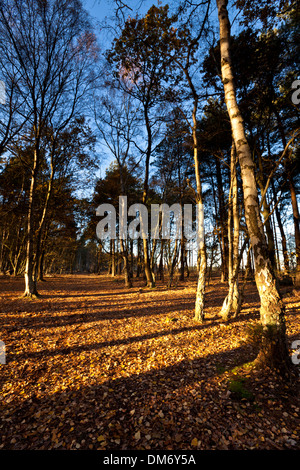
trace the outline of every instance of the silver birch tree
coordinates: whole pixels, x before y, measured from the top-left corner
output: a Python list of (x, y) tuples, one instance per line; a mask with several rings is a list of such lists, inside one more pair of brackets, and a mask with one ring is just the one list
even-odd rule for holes
[(218, 15), (220, 32), (221, 70), (225, 96), (225, 100), (231, 124), (233, 138), (241, 170), (243, 190), (245, 216), (255, 263), (255, 279), (261, 302), (260, 311), (260, 319), (262, 327), (262, 340), (257, 362), (266, 365), (286, 370), (290, 364), (285, 333), (285, 307), (277, 288), (275, 279), (268, 256), (267, 245), (260, 214), (260, 208), (254, 170), (254, 164), (246, 135), (243, 121), (237, 101), (230, 51), (230, 25), (227, 8), (228, 0), (217, 0)]

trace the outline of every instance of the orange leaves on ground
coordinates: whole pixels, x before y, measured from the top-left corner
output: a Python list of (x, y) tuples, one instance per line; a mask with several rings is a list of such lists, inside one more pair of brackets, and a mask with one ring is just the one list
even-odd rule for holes
[[(137, 280), (132, 290), (124, 289), (122, 280), (93, 275), (48, 277), (46, 282), (40, 285), (41, 298), (34, 300), (22, 300), (23, 280), (6, 278), (1, 279), (2, 296), (0, 320), (1, 328), (0, 339), (5, 342), (7, 350), (7, 365), (1, 365), (0, 442), (1, 449), (230, 449), (299, 449), (299, 388), (280, 384), (272, 374), (263, 375), (245, 365), (255, 358), (253, 346), (245, 341), (247, 327), (258, 322), (258, 296), (252, 283), (247, 286), (244, 308), (239, 318), (224, 325), (217, 316), (228, 288), (216, 280), (208, 287), (206, 296), (207, 318), (202, 325), (193, 321), (196, 279), (187, 281), (170, 290), (159, 284), (155, 290), (148, 290)], [(295, 291), (285, 297), (287, 312), (287, 333), (291, 339), (299, 339), (299, 293)]]

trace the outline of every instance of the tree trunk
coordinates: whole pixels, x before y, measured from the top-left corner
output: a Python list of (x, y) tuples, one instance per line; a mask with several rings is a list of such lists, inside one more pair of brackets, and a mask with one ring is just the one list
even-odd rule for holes
[(5, 249), (5, 245), (4, 247), (6, 236), (6, 231), (4, 226), (2, 229), (2, 239), (0, 243), (0, 272), (4, 274), (5, 272), (5, 255), (4, 257)]
[[(146, 206), (148, 194), (149, 170), (150, 160), (152, 149), (152, 132), (148, 114), (148, 107), (146, 104), (144, 111), (144, 115), (147, 133), (148, 146), (147, 146), (145, 166), (145, 173), (144, 182), (142, 203)], [(155, 277), (153, 272), (151, 269), (149, 251), (149, 244), (148, 239), (143, 239), (144, 263), (144, 269), (145, 275), (147, 282), (147, 287), (154, 288), (155, 286)]]
[(163, 257), (164, 245), (164, 241), (165, 240), (161, 239), (160, 254), (160, 258), (158, 270), (159, 275), (159, 279), (163, 281), (164, 279), (164, 266)]
[(130, 243), (130, 269), (129, 267), (130, 275), (131, 279), (133, 279), (134, 267), (134, 256), (133, 245), (133, 241), (131, 238)]
[(115, 249), (116, 257), (116, 275), (120, 275), (122, 270), (122, 259), (120, 259), (120, 256), (118, 244), (119, 244), (118, 240), (116, 240), (116, 251)]
[(154, 274), (151, 269), (150, 265), (149, 246), (148, 239), (143, 239), (143, 243), (144, 263), (144, 270), (147, 283), (147, 287), (152, 288), (156, 287), (155, 286), (155, 281)]
[(130, 270), (129, 259), (128, 255), (128, 251), (125, 240), (120, 240), (120, 246), (123, 260), (124, 278), (125, 283), (125, 287), (130, 288), (132, 287), (131, 275)]
[(37, 276), (37, 280), (42, 281), (44, 281), (44, 272), (43, 268), (44, 262), (44, 254), (45, 252), (43, 248), (39, 257), (38, 270)]
[(41, 280), (40, 277), (41, 270), (40, 269), (41, 245), (43, 231), (47, 214), (50, 200), (52, 194), (54, 177), (54, 168), (53, 161), (55, 150), (55, 142), (53, 145), (51, 152), (51, 159), (50, 164), (51, 170), (50, 177), (48, 183), (47, 192), (44, 206), (43, 211), (36, 234), (36, 248), (35, 261), (34, 278), (37, 282), (38, 279)]
[(244, 196), (245, 217), (255, 261), (255, 279), (261, 302), (260, 313), (260, 319), (262, 327), (262, 339), (261, 346), (257, 361), (265, 365), (286, 370), (291, 365), (286, 340), (285, 331), (284, 304), (276, 287), (276, 282), (268, 255), (268, 251), (260, 214), (254, 167), (250, 148), (246, 137), (243, 120), (237, 102), (230, 53), (230, 26), (227, 9), (227, 0), (217, 0), (218, 14), (220, 29), (221, 69), (225, 95), (225, 100), (231, 124), (232, 132), (240, 165)]
[[(131, 266), (129, 261), (128, 246), (128, 239), (126, 235), (127, 240), (120, 239), (120, 248), (123, 261), (124, 277), (125, 286), (126, 288), (130, 288), (132, 287)], [(123, 168), (118, 159), (120, 178), (121, 192), (123, 196), (126, 196), (125, 185), (124, 179), (123, 176)], [(125, 208), (123, 208), (123, 213), (125, 210)], [(127, 227), (126, 230), (127, 232)]]
[[(198, 217), (198, 240), (199, 244), (198, 249), (199, 260), (198, 271), (198, 279), (195, 306), (195, 313), (194, 320), (201, 322), (204, 320), (205, 285), (206, 281), (207, 257), (206, 254), (205, 239), (204, 217)], [(192, 127), (193, 146), (196, 188), (196, 201), (198, 209), (198, 215), (204, 212), (203, 206), (202, 185), (200, 173), (200, 165), (198, 151), (197, 120), (198, 101), (199, 99), (195, 88), (189, 73), (188, 68), (184, 68), (184, 72), (186, 76), (193, 98), (194, 105), (192, 115), (193, 126)]]
[(136, 274), (136, 278), (139, 278), (141, 273), (141, 264), (142, 266), (141, 257), (142, 257), (141, 250), (141, 239), (138, 239), (137, 242), (137, 265)]
[[(292, 174), (290, 170), (290, 166), (288, 162), (285, 162), (285, 170), (290, 189), (292, 209), (293, 211), (293, 217), (295, 238), (296, 256), (296, 262), (295, 285), (300, 288), (300, 218), (299, 211), (296, 194), (295, 187)], [(284, 128), (281, 118), (276, 106), (274, 106), (273, 110), (276, 117), (279, 131), (281, 136), (283, 147), (285, 150), (287, 143)]]
[[(200, 259), (198, 275), (198, 279), (196, 295), (195, 308), (195, 313), (194, 320), (202, 322), (204, 319), (205, 293), (206, 276), (207, 264), (207, 260), (205, 243), (204, 238), (204, 217), (200, 217), (198, 232), (199, 231), (198, 238), (199, 236), (199, 255)], [(203, 211), (202, 194), (198, 192), (198, 202), (199, 212)]]
[(272, 188), (275, 207), (275, 213), (281, 237), (281, 241), (283, 254), (284, 264), (284, 274), (288, 275), (290, 270), (289, 265), (289, 258), (287, 246), (286, 237), (283, 226), (280, 214), (278, 207), (278, 203), (274, 182), (272, 178), (271, 182), (271, 186)]
[(207, 261), (206, 260), (206, 250), (203, 242), (203, 245), (200, 249), (200, 265), (199, 269), (196, 295), (195, 308), (195, 314), (194, 318), (196, 321), (203, 322), (204, 318), (205, 295), (206, 270)]
[(110, 263), (111, 269), (110, 271), (111, 277), (115, 277), (116, 275), (116, 263), (115, 246), (115, 241), (113, 238), (110, 242), (110, 249), (111, 261)]
[(183, 234), (181, 237), (180, 244), (180, 278), (179, 276), (180, 281), (184, 281), (185, 260), (185, 242)]
[(187, 251), (185, 248), (185, 259), (186, 273), (186, 277), (189, 278), (189, 273), (190, 275), (189, 270), (189, 266), (187, 256)]
[[(205, 243), (204, 238), (204, 217), (200, 217), (199, 225), (198, 229), (199, 245), (199, 255), (200, 259), (198, 275), (198, 279), (196, 295), (195, 308), (195, 313), (194, 320), (201, 322), (204, 320), (205, 292), (206, 277), (207, 263), (207, 259)], [(198, 192), (199, 197), (198, 202), (199, 212), (203, 211), (202, 194)]]
[(30, 297), (38, 295), (36, 283), (36, 279), (34, 277), (34, 246), (33, 223), (33, 211), (34, 199), (36, 186), (36, 182), (38, 167), (38, 153), (36, 149), (34, 151), (34, 158), (32, 172), (31, 177), (29, 197), (28, 207), (27, 224), (27, 232), (26, 255), (26, 261), (24, 277), (25, 281), (25, 287), (24, 296)]
[[(103, 247), (102, 246), (102, 242), (98, 242), (97, 249), (97, 274), (100, 275), (101, 273), (102, 255), (102, 251)], [(72, 269), (71, 274), (73, 273), (73, 263), (72, 265)]]
[[(275, 272), (277, 268), (275, 252), (275, 243), (273, 229), (271, 223), (270, 212), (270, 208), (267, 199), (267, 195), (264, 195), (262, 203), (262, 211), (267, 238), (267, 241), (269, 256), (273, 271)], [(258, 171), (257, 181), (262, 194), (266, 185), (264, 177), (264, 171), (262, 162), (261, 153), (258, 151), (257, 153), (258, 157), (259, 173)]]
[(289, 183), (292, 203), (293, 215), (294, 228), (295, 234), (296, 257), (296, 263), (295, 286), (300, 288), (300, 228), (299, 226), (300, 222), (300, 218), (297, 200), (294, 182), (291, 174), (289, 174)]
[(219, 211), (219, 223), (221, 239), (221, 256), (222, 260), (221, 271), (221, 282), (225, 282), (228, 278), (229, 274), (228, 269), (229, 260), (228, 259), (229, 255), (228, 250), (228, 233), (226, 230), (226, 210), (224, 196), (222, 176), (220, 162), (219, 157), (215, 155), (216, 173), (217, 187), (218, 191)]
[[(231, 178), (229, 195), (228, 214), (228, 224), (229, 258), (228, 269), (229, 287), (228, 294), (225, 299), (220, 314), (225, 322), (228, 320), (231, 312), (234, 311), (234, 316), (238, 316), (241, 306), (238, 283), (239, 255), (239, 222), (237, 177), (236, 170), (237, 158), (235, 149), (235, 145), (233, 142), (231, 153)], [(233, 223), (233, 234), (232, 231), (232, 221)]]

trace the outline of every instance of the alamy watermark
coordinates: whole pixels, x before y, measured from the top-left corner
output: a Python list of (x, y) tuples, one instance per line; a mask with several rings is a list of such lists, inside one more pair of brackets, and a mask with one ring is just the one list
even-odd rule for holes
[(300, 364), (300, 340), (296, 340), (291, 343), (291, 348), (293, 351), (293, 355), (292, 353), (291, 359), (293, 364), (298, 365)]
[(1, 104), (5, 105), (6, 103), (6, 89), (5, 84), (1, 79), (0, 81), (0, 104)]
[[(103, 216), (102, 220), (98, 222), (96, 229), (97, 236), (100, 240), (113, 239), (127, 240), (129, 238), (133, 240), (140, 239), (148, 239), (151, 234), (151, 239), (181, 239), (183, 235), (187, 241), (195, 240), (199, 249), (204, 243), (204, 212), (203, 205), (199, 203), (195, 205), (191, 204), (183, 204), (175, 203), (170, 206), (167, 204), (151, 204), (150, 215), (148, 209), (144, 204), (138, 203), (132, 204), (128, 209), (127, 204), (127, 196), (119, 196), (118, 219), (117, 223), (116, 209), (112, 204), (106, 203), (99, 205), (96, 211), (96, 216)], [(129, 221), (128, 217), (134, 217), (134, 219)], [(193, 213), (195, 216), (195, 222), (193, 219)], [(118, 228), (118, 237), (117, 234), (117, 226)]]
[(292, 84), (292, 89), (296, 89), (295, 90), (292, 94), (291, 101), (292, 99), (293, 104), (297, 105), (300, 104), (300, 80), (294, 80)]
[(6, 352), (5, 343), (2, 341), (0, 341), (0, 364), (6, 364)]

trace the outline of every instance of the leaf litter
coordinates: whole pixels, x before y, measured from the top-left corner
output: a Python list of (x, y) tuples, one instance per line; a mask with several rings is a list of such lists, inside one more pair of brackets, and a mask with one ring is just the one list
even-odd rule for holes
[[(293, 383), (284, 383), (274, 372), (257, 370), (252, 364), (256, 354), (254, 343), (247, 341), (247, 328), (259, 324), (259, 301), (255, 287), (250, 282), (247, 286), (244, 305), (240, 316), (224, 324), (218, 315), (226, 292), (226, 285), (215, 279), (208, 285), (206, 297), (206, 318), (203, 324), (197, 323), (193, 319), (196, 279), (192, 278), (168, 290), (161, 283), (153, 290), (145, 288), (142, 281), (136, 280), (132, 289), (124, 289), (121, 278), (94, 275), (48, 276), (45, 283), (40, 283), (40, 298), (34, 300), (22, 299), (23, 280), (19, 278), (1, 278), (0, 338), (6, 344), (6, 364), (1, 364), (0, 449), (42, 449), (156, 450), (299, 449), (299, 406), (299, 379), (295, 378)], [(287, 336), (290, 343), (299, 338), (300, 291), (286, 289), (283, 294), (286, 305)]]

